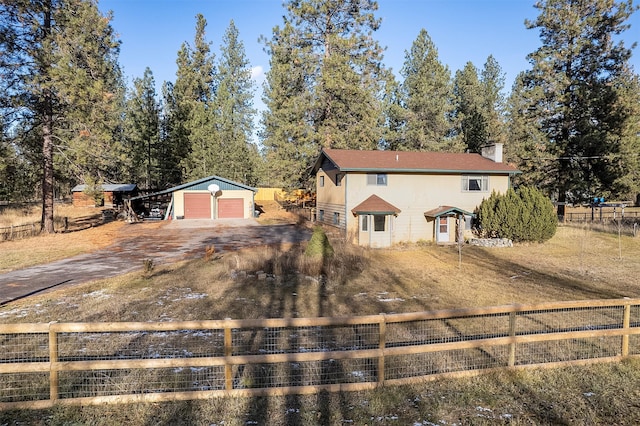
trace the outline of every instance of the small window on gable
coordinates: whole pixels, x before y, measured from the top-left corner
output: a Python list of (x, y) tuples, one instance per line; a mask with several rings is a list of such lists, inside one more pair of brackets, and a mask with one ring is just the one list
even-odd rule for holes
[(319, 185), (320, 187), (324, 187), (324, 176), (322, 175), (320, 176), (319, 177)]
[(462, 175), (462, 192), (488, 192), (488, 183), (489, 177), (486, 175)]
[(368, 174), (367, 177), (367, 185), (382, 186), (386, 186), (387, 184), (387, 174), (381, 173), (377, 174)]

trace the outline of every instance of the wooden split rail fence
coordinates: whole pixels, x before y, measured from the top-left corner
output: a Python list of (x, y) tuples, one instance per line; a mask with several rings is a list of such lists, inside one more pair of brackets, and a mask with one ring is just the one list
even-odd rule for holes
[(0, 324), (0, 409), (45, 408), (57, 404), (96, 404), (199, 399), (220, 396), (236, 396), (314, 393), (321, 390), (338, 391), (373, 389), (377, 386), (403, 384), (446, 376), (472, 374), (496, 368), (519, 368), (621, 360), (625, 357), (640, 355), (640, 299), (624, 299), (547, 303), (338, 318), (303, 318), (161, 322)]
[(32, 236), (39, 235), (41, 231), (40, 222), (34, 222), (34, 223), (19, 225), (14, 225), (6, 227), (0, 227), (0, 241), (5, 241), (30, 237)]

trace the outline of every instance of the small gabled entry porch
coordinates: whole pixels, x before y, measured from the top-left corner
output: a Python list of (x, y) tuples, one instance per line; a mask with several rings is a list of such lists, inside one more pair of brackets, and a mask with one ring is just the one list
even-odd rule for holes
[(364, 246), (377, 248), (382, 247), (390, 247), (394, 242), (393, 238), (394, 222), (394, 218), (402, 211), (376, 195), (372, 195), (352, 209), (352, 214), (358, 218), (358, 226), (357, 239), (359, 245)]
[(436, 243), (441, 244), (455, 243), (463, 240), (466, 220), (470, 220), (473, 214), (460, 208), (451, 206), (441, 206), (423, 213), (427, 221), (433, 221), (434, 230), (433, 231), (434, 238)]

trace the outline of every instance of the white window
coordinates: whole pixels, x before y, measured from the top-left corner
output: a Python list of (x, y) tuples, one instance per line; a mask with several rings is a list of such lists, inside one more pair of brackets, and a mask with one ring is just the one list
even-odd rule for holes
[(368, 231), (368, 227), (369, 217), (366, 215), (362, 215), (361, 218), (362, 228), (360, 229), (364, 232), (366, 232)]
[(387, 174), (368, 174), (367, 177), (367, 185), (382, 186), (386, 186), (387, 184)]
[(324, 176), (320, 175), (322, 176), (319, 176), (319, 185), (320, 187), (324, 187)]
[(462, 175), (462, 192), (488, 192), (489, 185), (488, 184), (489, 177), (486, 175)]

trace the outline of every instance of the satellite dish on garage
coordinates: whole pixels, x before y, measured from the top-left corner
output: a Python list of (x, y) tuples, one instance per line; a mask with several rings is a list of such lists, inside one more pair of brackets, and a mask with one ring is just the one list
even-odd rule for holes
[(219, 190), (220, 192), (220, 187), (216, 184), (211, 184), (208, 186), (208, 190), (215, 196), (215, 195)]

